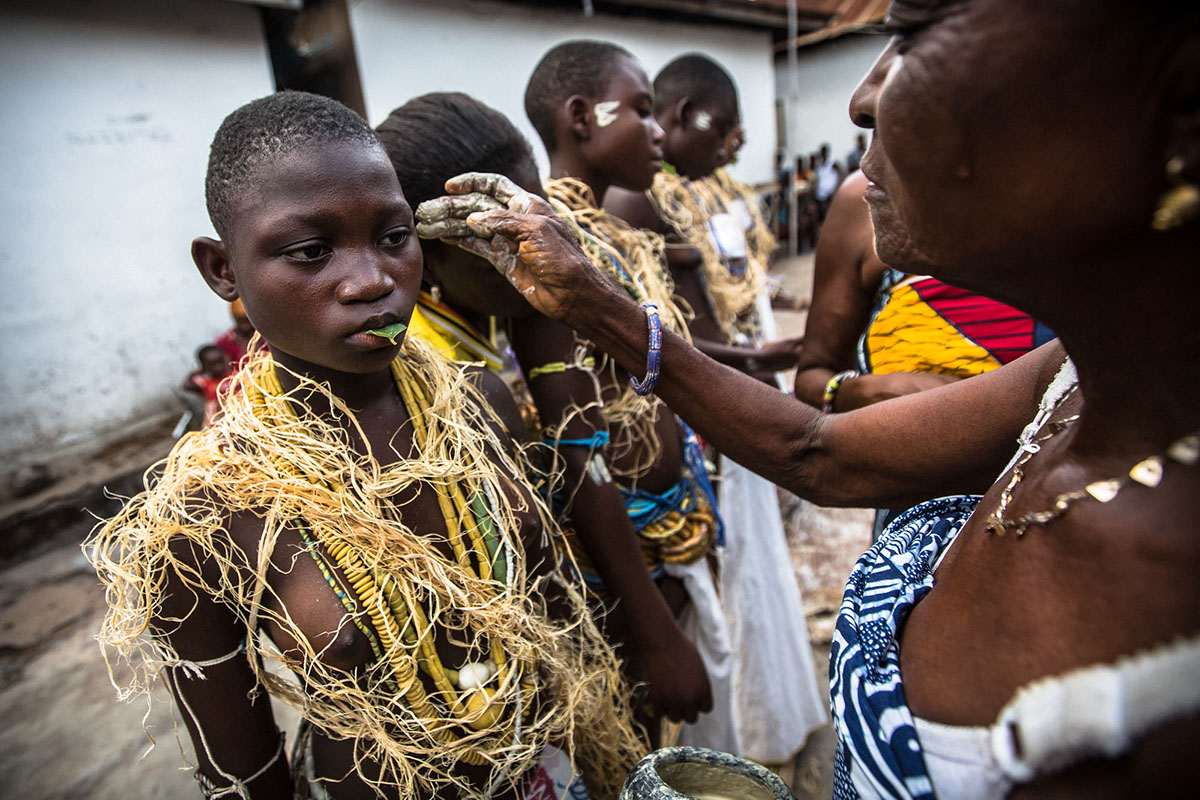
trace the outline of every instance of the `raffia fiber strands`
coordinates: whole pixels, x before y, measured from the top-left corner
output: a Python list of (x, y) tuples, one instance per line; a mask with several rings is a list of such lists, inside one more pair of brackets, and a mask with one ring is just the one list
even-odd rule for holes
[[(358, 773), (381, 791), (406, 796), (456, 787), (467, 796), (479, 796), (482, 787), (465, 787), (452, 773), (457, 762), (488, 764), (499, 787), (525, 773), (547, 742), (560, 742), (571, 754), (596, 796), (616, 798), (624, 775), (644, 750), (630, 719), (617, 660), (593, 624), (581, 591), (556, 573), (539, 579), (529, 573), (518, 536), (518, 511), (535, 514), (551, 532), (550, 514), (523, 482), (524, 460), (511, 458), (488, 426), (482, 400), (462, 369), (415, 340), (407, 340), (395, 368), (420, 389), (429, 406), (407, 409), (427, 430), (418, 456), (383, 468), (375, 458), (354, 453), (344, 426), (358, 428), (353, 413), (324, 386), (303, 378), (290, 396), (280, 395), (269, 356), (255, 358), (240, 371), (214, 428), (182, 438), (168, 458), (148, 473), (148, 489), (98, 529), (89, 545), (110, 605), (100, 636), (111, 671), (122, 661), (133, 670), (130, 682), (118, 688), (123, 697), (148, 693), (160, 669), (201, 671), (170, 647), (170, 623), (157, 616), (169, 572), (200, 595), (229, 608), (245, 628), (245, 658), (265, 691), (291, 705), (326, 735), (354, 739)], [(266, 579), (281, 533), (301, 521), (336, 548), (348, 548), (390, 590), (378, 594), (381, 607), (391, 594), (429, 623), (419, 636), (379, 635), (383, 656), (353, 674), (326, 665)], [(446, 535), (412, 531), (390, 497), (436, 486), (458, 485), (465, 496), (487, 498), (491, 522), (508, 557), (506, 586), (463, 566), (465, 560), (447, 555)], [(511, 667), (494, 686), (496, 719), (485, 725), (481, 713), (468, 714), (435, 685), (421, 685), (421, 640), (437, 628), (481, 662), (499, 652)], [(264, 527), (255, 552), (243, 552), (229, 537), (227, 524), (232, 514), (252, 514)], [(271, 623), (298, 644), (282, 652), (260, 633)], [(565, 621), (550, 618), (544, 595), (552, 590), (569, 610)], [(341, 427), (308, 410), (310, 396), (333, 408)], [(359, 608), (355, 623), (388, 618), (389, 608)], [(271, 661), (284, 665), (297, 680), (277, 678), (263, 666)], [(203, 554), (204, 570), (196, 569), (188, 552)]]
[[(690, 315), (674, 295), (674, 285), (665, 266), (663, 238), (653, 232), (637, 229), (598, 207), (590, 188), (578, 179), (563, 178), (546, 181), (545, 186), (549, 200), (557, 213), (570, 225), (596, 268), (617, 282), (637, 302), (656, 302), (663, 325), (690, 341), (688, 326)], [(636, 481), (661, 459), (662, 445), (655, 430), (655, 421), (660, 413), (666, 413), (661, 401), (652, 395), (640, 396), (624, 381), (624, 374), (611, 359), (605, 359), (597, 368), (608, 373), (608, 385), (623, 386), (619, 396), (605, 398), (602, 412), (613, 433), (609, 448), (613, 463), (629, 453), (638, 453), (634, 468), (613, 472), (619, 478)]]

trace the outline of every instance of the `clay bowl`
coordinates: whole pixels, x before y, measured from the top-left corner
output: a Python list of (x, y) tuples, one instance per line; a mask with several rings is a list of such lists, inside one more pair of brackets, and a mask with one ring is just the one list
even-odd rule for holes
[(632, 771), (624, 784), (620, 800), (796, 800), (782, 779), (762, 766), (727, 753), (696, 747), (672, 747), (658, 750), (645, 757)]

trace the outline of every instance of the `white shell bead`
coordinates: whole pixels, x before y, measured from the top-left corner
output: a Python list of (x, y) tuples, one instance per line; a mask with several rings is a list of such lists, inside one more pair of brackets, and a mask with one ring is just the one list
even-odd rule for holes
[(490, 660), (489, 662), (470, 662), (463, 665), (458, 671), (458, 688), (463, 691), (480, 688), (495, 674), (496, 669)]
[(1190, 466), (1196, 464), (1200, 457), (1200, 435), (1190, 435), (1181, 438), (1172, 444), (1167, 452), (1169, 458), (1181, 464)]
[(1085, 487), (1086, 491), (1094, 498), (1101, 503), (1108, 503), (1116, 497), (1121, 488), (1120, 480), (1112, 479), (1093, 482)]

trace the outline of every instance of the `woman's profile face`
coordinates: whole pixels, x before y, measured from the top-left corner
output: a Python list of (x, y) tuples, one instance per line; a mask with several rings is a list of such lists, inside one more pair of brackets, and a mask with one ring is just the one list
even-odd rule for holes
[[(878, 255), (891, 266), (910, 272), (929, 273), (974, 290), (1007, 285), (1019, 275), (1014, 271), (1027, 252), (1077, 264), (1084, 248), (1099, 246), (1111, 233), (1141, 226), (1138, 189), (1162, 170), (1162, 159), (1150, 153), (1149, 124), (1157, 111), (1145, 95), (1146, 59), (1112, 12), (1073, 13), (1058, 3), (1018, 3), (1007, 0), (895, 0), (888, 20), (896, 35), (852, 97), (851, 113), (857, 123), (876, 130), (861, 167), (872, 183), (866, 194), (874, 222)], [(1105, 42), (1105, 58), (1097, 58), (1096, 42)]]

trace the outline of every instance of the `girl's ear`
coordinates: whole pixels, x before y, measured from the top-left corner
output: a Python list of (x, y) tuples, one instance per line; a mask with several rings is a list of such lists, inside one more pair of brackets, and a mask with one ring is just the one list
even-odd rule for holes
[(694, 105), (689, 97), (684, 97), (677, 101), (672, 110), (670, 119), (678, 128), (686, 128), (690, 122), (695, 110)]
[(213, 292), (226, 301), (231, 302), (238, 299), (236, 281), (228, 251), (223, 242), (207, 237), (198, 237), (193, 240), (191, 251), (193, 259), (200, 273)]
[(573, 95), (564, 103), (569, 127), (577, 141), (586, 141), (590, 139), (592, 119), (587, 99), (579, 95)]

